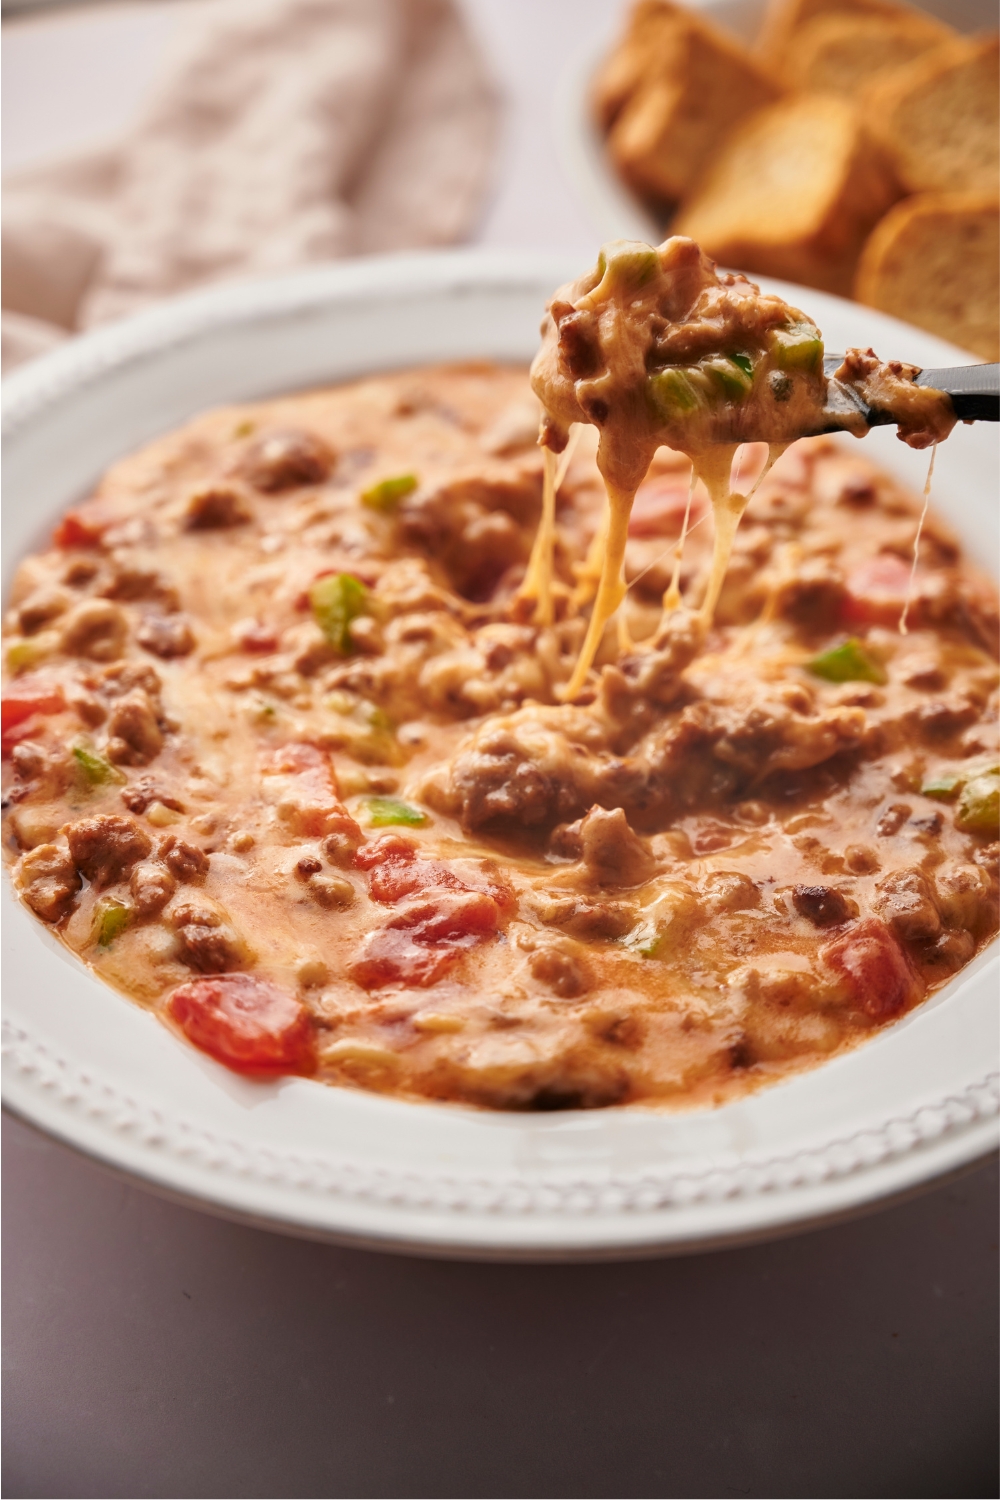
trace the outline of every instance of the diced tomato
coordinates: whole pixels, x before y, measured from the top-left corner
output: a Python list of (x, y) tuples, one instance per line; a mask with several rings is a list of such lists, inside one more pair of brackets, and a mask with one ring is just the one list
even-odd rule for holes
[(823, 954), (826, 964), (843, 977), (854, 1006), (876, 1021), (885, 1021), (900, 1013), (919, 997), (919, 984), (902, 949), (887, 927), (876, 918), (870, 917), (861, 921), (843, 938), (827, 947)]
[(265, 1071), (275, 1073), (307, 1073), (314, 1068), (313, 1041), (308, 1011), (291, 995), (272, 982), (248, 974), (232, 973), (192, 980), (179, 986), (170, 997), (166, 1011), (194, 1044), (230, 1068), (241, 1071)]
[(392, 984), (403, 984), (418, 987), (428, 987), (436, 983), (457, 960), (462, 950), (454, 946), (439, 945), (430, 946), (418, 943), (412, 932), (397, 928), (381, 928), (367, 935), (356, 958), (347, 967), (347, 973), (363, 988), (373, 990)]
[(428, 945), (443, 943), (472, 943), (496, 931), (498, 916), (498, 904), (482, 891), (435, 891), (432, 896), (416, 903), (400, 912), (389, 921), (388, 928), (409, 930), (416, 942)]
[(350, 975), (365, 988), (371, 989), (394, 983), (426, 987), (436, 982), (462, 952), (490, 936), (496, 931), (499, 914), (497, 904), (482, 892), (437, 890), (431, 897), (415, 903), (396, 914), (385, 927), (369, 934), (364, 940), (358, 958), (347, 968)]
[(334, 769), (327, 753), (315, 745), (303, 742), (290, 742), (276, 751), (268, 753), (263, 759), (264, 787), (275, 796), (280, 816), (298, 833), (304, 836), (340, 835), (356, 847), (363, 839), (362, 831), (341, 802)]
[(2, 730), (6, 731), (34, 714), (54, 714), (62, 711), (66, 706), (62, 690), (58, 685), (42, 682), (37, 679), (23, 678), (10, 686), (2, 697)]
[(267, 654), (277, 650), (279, 640), (277, 632), (274, 628), (257, 622), (248, 622), (238, 633), (239, 645), (244, 652), (254, 654)]
[(488, 870), (472, 871), (465, 869), (459, 872), (445, 862), (413, 858), (402, 860), (394, 858), (384, 861), (373, 871), (369, 883), (369, 892), (373, 900), (389, 905), (416, 892), (434, 890), (448, 890), (481, 893), (489, 897), (498, 907), (513, 906), (514, 894), (508, 883), (500, 876)]
[(859, 566), (850, 575), (847, 581), (847, 591), (842, 610), (844, 624), (896, 624), (904, 606), (909, 586), (911, 566), (896, 554), (884, 553)]
[(104, 533), (117, 518), (105, 501), (94, 499), (68, 511), (63, 517), (53, 534), (53, 545), (66, 549), (95, 547), (101, 544)]
[[(646, 537), (680, 534), (690, 488), (689, 477), (683, 474), (662, 475), (646, 481), (637, 491), (629, 522), (629, 536)], [(704, 500), (699, 491), (692, 498), (689, 526), (702, 517), (705, 508)]]
[(358, 867), (364, 870), (374, 869), (387, 861), (407, 861), (416, 858), (416, 847), (412, 840), (395, 833), (387, 833), (367, 843), (357, 851), (356, 860)]
[(66, 706), (62, 691), (57, 685), (41, 682), (36, 679), (24, 678), (12, 684), (2, 696), (2, 753), (5, 757), (9, 755), (15, 743), (33, 731), (26, 721), (36, 715), (48, 715), (63, 711)]

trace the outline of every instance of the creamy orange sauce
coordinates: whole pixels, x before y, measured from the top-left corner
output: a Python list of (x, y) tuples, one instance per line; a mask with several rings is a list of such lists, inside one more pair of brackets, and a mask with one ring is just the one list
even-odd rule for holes
[[(5, 613), (4, 839), (19, 895), (96, 973), (231, 1066), (306, 1071), (327, 1082), (502, 1108), (716, 1103), (815, 1064), (862, 1040), (956, 973), (996, 931), (996, 837), (987, 802), (996, 774), (996, 592), (968, 567), (947, 527), (928, 512), (905, 638), (898, 631), (920, 503), (829, 437), (794, 445), (751, 493), (716, 600), (710, 513), (684, 454), (660, 446), (615, 539), (636, 648), (602, 634), (574, 702), (564, 701), (588, 627), (579, 563), (599, 538), (606, 490), (586, 426), (562, 479), (549, 461), (550, 596), (525, 581), (543, 510), (543, 468), (524, 370), (479, 365), (408, 372), (205, 416), (116, 465), (45, 550), (23, 562)], [(697, 607), (663, 610), (687, 505), (691, 508), (676, 594)], [(834, 652), (834, 678), (816, 670)]]

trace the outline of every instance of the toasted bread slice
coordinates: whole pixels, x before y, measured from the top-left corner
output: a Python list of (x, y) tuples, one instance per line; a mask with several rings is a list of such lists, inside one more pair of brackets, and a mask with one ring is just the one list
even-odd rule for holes
[(892, 179), (864, 134), (859, 110), (850, 101), (833, 94), (794, 95), (760, 111), (733, 131), (711, 166), (703, 185), (683, 206), (672, 229), (695, 239), (710, 256), (728, 266), (777, 276), (849, 295), (859, 250), (871, 229), (899, 194)]
[(630, 13), (625, 31), (618, 43), (604, 60), (594, 76), (591, 86), (591, 102), (594, 115), (603, 132), (608, 131), (626, 103), (637, 90), (644, 77), (668, 45), (667, 39), (671, 31), (684, 24), (688, 14), (668, 0), (639, 0)]
[(816, 17), (833, 13), (856, 16), (870, 15), (888, 17), (911, 16), (915, 13), (910, 6), (901, 4), (896, 0), (769, 0), (763, 23), (753, 50), (763, 63), (779, 72), (783, 70), (787, 50), (793, 36)]
[(869, 127), (888, 155), (904, 189), (914, 192), (933, 191), (967, 191), (996, 195), (1000, 181), (1000, 46), (996, 33), (985, 37), (959, 40), (874, 81), (865, 92), (863, 103)]
[(609, 150), (624, 179), (636, 190), (665, 204), (676, 204), (699, 178), (709, 158), (734, 123), (780, 95), (780, 84), (753, 61), (748, 52), (735, 41), (690, 13), (657, 35), (659, 49), (639, 85), (623, 107), (609, 135)]
[(957, 32), (928, 16), (915, 13), (900, 16), (833, 13), (814, 17), (792, 35), (784, 54), (782, 75), (788, 89), (825, 90), (852, 96), (884, 69), (899, 67), (932, 50), (957, 39)]
[(896, 204), (877, 225), (864, 246), (857, 269), (855, 295), (858, 300), (942, 336), (990, 361), (1000, 357), (1000, 200), (977, 194), (917, 194)]

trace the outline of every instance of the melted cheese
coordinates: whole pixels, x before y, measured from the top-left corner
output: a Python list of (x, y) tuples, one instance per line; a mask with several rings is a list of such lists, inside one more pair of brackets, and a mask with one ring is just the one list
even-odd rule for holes
[(923, 494), (923, 503), (914, 539), (912, 562), (903, 609), (900, 617), (898, 629), (901, 635), (908, 634), (907, 618), (911, 602), (919, 556), (920, 542), (929, 507), (932, 479), (935, 463), (937, 447), (936, 442), (932, 448)]

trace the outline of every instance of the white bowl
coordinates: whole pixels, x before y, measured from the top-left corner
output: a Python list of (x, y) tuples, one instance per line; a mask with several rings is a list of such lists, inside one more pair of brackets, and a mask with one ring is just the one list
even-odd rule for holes
[[(226, 1214), (308, 1235), (449, 1255), (534, 1258), (607, 1257), (684, 1250), (766, 1236), (861, 1209), (961, 1168), (997, 1144), (997, 945), (926, 1003), (859, 1049), (812, 1072), (720, 1109), (674, 1114), (624, 1108), (531, 1117), (392, 1100), (296, 1078), (252, 1083), (220, 1067), (94, 977), (17, 902), (4, 878), (4, 1103), (30, 1122), (149, 1186)], [(372, 260), (196, 294), (69, 344), (5, 382), (4, 587), (21, 555), (43, 541), (62, 508), (85, 492), (112, 460), (208, 406), (429, 361), (476, 357), (528, 361), (537, 344), (539, 318), (548, 293), (581, 268), (560, 259), (464, 252)], [(961, 426), (939, 452), (934, 497), (979, 558), (996, 557), (996, 430)], [(921, 332), (828, 296), (773, 284), (816, 316), (831, 350), (861, 343), (926, 366), (960, 362), (963, 354)], [(866, 439), (866, 450), (919, 486), (927, 463), (882, 430)]]

